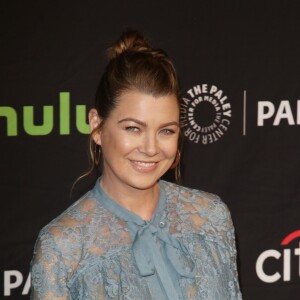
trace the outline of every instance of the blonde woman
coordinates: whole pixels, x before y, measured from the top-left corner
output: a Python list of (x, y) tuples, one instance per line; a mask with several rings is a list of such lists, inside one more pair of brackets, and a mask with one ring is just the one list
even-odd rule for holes
[(238, 283), (236, 264), (236, 254), (232, 222), (227, 208), (217, 196), (164, 181), (160, 179), (169, 168), (177, 168), (180, 156), (179, 95), (178, 79), (173, 64), (164, 51), (152, 48), (139, 32), (127, 31), (109, 50), (109, 61), (98, 87), (95, 108), (90, 111), (89, 116), (91, 135), (91, 154), (94, 167), (101, 169), (102, 174), (91, 190), (64, 212), (41, 230), (35, 249), (32, 265), (32, 299), (141, 299), (170, 300), (187, 299), (228, 300), (241, 299)]

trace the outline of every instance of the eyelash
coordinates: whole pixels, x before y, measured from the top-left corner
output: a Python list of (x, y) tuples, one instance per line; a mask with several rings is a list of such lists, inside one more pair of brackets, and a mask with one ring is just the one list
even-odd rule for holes
[(170, 129), (163, 129), (160, 131), (164, 133), (162, 134), (169, 135), (173, 134), (176, 132), (174, 130)]
[[(133, 126), (132, 126), (125, 127), (125, 130), (131, 132), (139, 133), (140, 132), (140, 128)], [(175, 131), (171, 129), (162, 129), (160, 132), (166, 135), (170, 135), (175, 133)]]
[(138, 132), (141, 130), (137, 127), (133, 126), (129, 126), (124, 129), (127, 131), (134, 132)]

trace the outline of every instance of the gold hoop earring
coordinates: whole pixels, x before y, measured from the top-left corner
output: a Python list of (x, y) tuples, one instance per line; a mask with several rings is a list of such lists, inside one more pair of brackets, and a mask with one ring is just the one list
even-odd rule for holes
[(101, 160), (101, 146), (95, 143), (94, 152), (94, 161), (96, 165), (100, 165), (99, 164)]
[(181, 155), (179, 150), (177, 150), (176, 156), (173, 163), (170, 168), (170, 169), (174, 169), (179, 165), (180, 161)]

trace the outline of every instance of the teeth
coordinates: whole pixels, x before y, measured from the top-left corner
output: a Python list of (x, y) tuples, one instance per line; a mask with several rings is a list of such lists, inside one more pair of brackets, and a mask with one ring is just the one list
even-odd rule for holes
[(146, 162), (134, 161), (135, 164), (145, 167), (149, 167), (155, 165), (155, 163), (153, 162)]

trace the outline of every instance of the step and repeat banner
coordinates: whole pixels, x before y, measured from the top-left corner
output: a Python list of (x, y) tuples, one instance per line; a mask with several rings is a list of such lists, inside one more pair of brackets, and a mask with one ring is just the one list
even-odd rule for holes
[[(149, 38), (153, 45), (165, 49), (174, 61), (179, 74), (182, 88), (181, 121), (185, 138), (181, 164), (184, 185), (218, 194), (230, 209), (235, 227), (238, 252), (239, 279), (244, 299), (267, 300), (300, 299), (300, 38), (299, 2), (292, 1), (222, 1), (89, 1), (84, 3), (76, 1), (13, 1), (1, 1), (1, 41), (0, 54), (1, 66), (0, 112), (1, 228), (0, 299), (29, 299), (30, 287), (29, 265), (35, 240), (40, 229), (71, 204), (94, 184), (95, 174), (81, 181), (72, 189), (73, 182), (88, 169), (87, 144), (88, 135), (87, 112), (93, 105), (96, 86), (106, 63), (105, 50), (127, 28), (138, 29)], [(166, 178), (174, 178), (171, 173)]]

